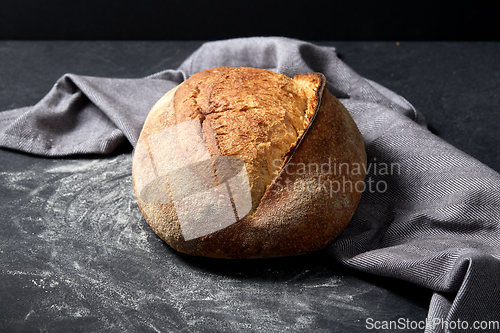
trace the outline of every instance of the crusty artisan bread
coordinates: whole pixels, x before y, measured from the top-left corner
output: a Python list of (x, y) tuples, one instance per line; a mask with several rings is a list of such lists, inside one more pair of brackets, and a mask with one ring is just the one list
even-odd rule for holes
[(362, 193), (366, 158), (362, 137), (345, 107), (326, 88), (326, 81), (323, 75), (316, 73), (297, 75), (293, 78), (266, 70), (246, 67), (220, 67), (199, 72), (166, 94), (152, 109), (147, 118), (134, 153), (132, 172), (135, 192), (143, 215), (156, 234), (176, 250), (193, 255), (226, 258), (250, 258), (295, 255), (311, 252), (325, 247), (345, 228), (354, 213)]

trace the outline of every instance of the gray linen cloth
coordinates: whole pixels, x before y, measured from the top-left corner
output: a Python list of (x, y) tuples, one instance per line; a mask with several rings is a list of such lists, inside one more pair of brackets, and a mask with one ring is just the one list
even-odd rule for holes
[(130, 79), (100, 78), (68, 74), (59, 79), (50, 92), (36, 105), (0, 113), (0, 146), (46, 156), (93, 153), (107, 154), (126, 140), (135, 145), (145, 118), (152, 105), (167, 91), (198, 71), (217, 66), (247, 66), (265, 68), (291, 76), (298, 73), (321, 72), (327, 77), (329, 90), (342, 101), (352, 115), (364, 137), (369, 163), (365, 190), (358, 208), (349, 226), (328, 249), (332, 257), (350, 267), (369, 273), (406, 280), (433, 290), (425, 332), (443, 332), (456, 328), (466, 328), (475, 332), (475, 322), (500, 321), (500, 175), (431, 133), (425, 126), (425, 120), (404, 98), (374, 82), (360, 76), (338, 58), (334, 49), (287, 38), (255, 37), (205, 43), (175, 70), (169, 69), (144, 78)]

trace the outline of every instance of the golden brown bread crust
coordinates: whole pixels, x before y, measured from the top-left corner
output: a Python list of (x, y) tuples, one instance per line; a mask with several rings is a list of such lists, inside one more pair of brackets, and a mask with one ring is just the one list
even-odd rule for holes
[[(153, 108), (148, 116), (135, 151), (133, 165), (133, 181), (139, 205), (147, 221), (158, 235), (176, 250), (193, 255), (227, 258), (269, 257), (302, 254), (323, 248), (343, 230), (351, 218), (360, 199), (366, 159), (362, 137), (345, 107), (327, 90), (324, 77), (319, 74), (298, 75), (291, 79), (283, 75), (260, 69), (223, 67), (199, 72), (165, 95)], [(242, 160), (248, 173), (251, 196), (251, 208), (248, 214), (231, 224), (221, 229), (206, 223), (207, 234), (185, 241), (186, 225), (181, 228), (171, 178), (175, 172), (162, 166), (171, 163), (167, 157), (151, 149), (152, 144), (161, 147), (162, 136), (156, 135), (167, 128), (194, 120), (199, 118), (202, 134), (194, 135), (180, 145), (192, 146), (191, 141), (202, 137), (207, 147), (211, 164), (199, 163), (177, 177), (188, 181), (210, 168), (217, 174), (216, 156), (234, 156)], [(214, 193), (207, 191), (210, 202), (224, 201)], [(188, 155), (204, 156), (202, 152), (191, 150)], [(231, 198), (232, 208), (236, 214), (235, 199)], [(338, 165), (351, 165), (340, 172)], [(199, 196), (193, 196), (191, 200), (200, 200)]]
[[(211, 155), (236, 156), (242, 159), (245, 163), (249, 177), (252, 197), (252, 213), (256, 209), (267, 188), (276, 177), (285, 157), (307, 126), (317, 103), (316, 93), (321, 85), (321, 77), (316, 74), (311, 74), (301, 80), (296, 80), (268, 71), (245, 67), (220, 67), (201, 72), (196, 74), (179, 87), (175, 94), (174, 105), (177, 123), (196, 119), (200, 119), (208, 146)], [(305, 86), (302, 82), (310, 83), (310, 87)], [(309, 116), (305, 113), (309, 110)]]

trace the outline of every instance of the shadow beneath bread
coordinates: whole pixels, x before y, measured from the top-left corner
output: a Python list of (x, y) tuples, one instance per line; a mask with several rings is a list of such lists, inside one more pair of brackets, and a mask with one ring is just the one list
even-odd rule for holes
[[(399, 303), (404, 308), (412, 308), (424, 315), (428, 308), (433, 291), (410, 282), (388, 277), (379, 276), (359, 271), (345, 266), (336, 260), (325, 250), (298, 256), (260, 259), (222, 259), (198, 257), (176, 252), (165, 244), (177, 256), (179, 260), (193, 269), (221, 277), (238, 279), (243, 282), (285, 285), (293, 288), (308, 288), (312, 286), (320, 286), (353, 290), (370, 290), (366, 295), (358, 297), (365, 298), (369, 302), (377, 302), (377, 297), (382, 302), (391, 302), (397, 307)], [(331, 285), (332, 279), (340, 283)]]

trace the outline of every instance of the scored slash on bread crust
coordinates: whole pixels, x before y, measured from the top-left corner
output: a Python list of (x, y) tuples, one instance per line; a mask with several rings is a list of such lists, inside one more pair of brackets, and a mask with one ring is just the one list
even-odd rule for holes
[[(363, 181), (365, 174), (305, 173), (297, 166), (308, 165), (324, 165), (334, 163), (366, 164), (366, 156), (361, 135), (345, 107), (326, 89), (326, 81), (323, 75), (316, 73), (296, 75), (293, 79), (267, 70), (243, 67), (220, 67), (197, 73), (164, 96), (153, 108), (147, 118), (135, 151), (132, 171), (134, 185), (139, 205), (147, 221), (158, 235), (176, 250), (195, 255), (225, 258), (269, 257), (302, 254), (323, 248), (343, 230), (351, 218), (362, 194), (355, 190), (333, 192), (327, 187), (342, 177), (353, 183)], [(246, 171), (252, 204), (242, 210), (241, 201), (228, 185), (230, 201), (214, 188), (229, 184), (222, 171), (220, 161), (232, 157), (245, 164), (232, 163), (233, 172), (241, 181), (241, 169)], [(203, 194), (193, 193), (180, 204), (172, 187), (180, 178), (186, 185), (187, 193), (194, 176), (203, 178), (206, 173), (215, 173), (215, 179), (202, 181)], [(179, 156), (168, 151), (172, 145), (191, 156), (201, 156), (196, 161), (210, 160), (210, 163), (192, 163), (181, 173), (168, 167)], [(169, 140), (164, 129), (199, 122), (199, 131), (188, 129), (189, 134), (173, 144)], [(225, 216), (213, 211), (213, 207), (221, 207), (226, 204), (237, 218), (225, 223)], [(195, 215), (196, 223), (182, 223), (182, 217)], [(187, 237), (189, 228), (208, 230), (204, 232), (192, 230), (194, 236)], [(201, 139), (204, 149), (194, 148)], [(210, 211), (215, 217), (205, 216)], [(181, 213), (180, 206), (188, 210)]]
[(252, 197), (252, 212), (256, 210), (262, 197), (283, 164), (285, 157), (295, 145), (309, 123), (317, 104), (316, 93), (321, 86), (321, 77), (317, 74), (300, 75), (293, 79), (286, 76), (246, 67), (220, 67), (201, 72), (196, 74), (178, 89), (175, 95), (174, 106), (178, 123), (195, 119), (201, 119), (204, 137), (211, 155), (237, 156), (245, 162), (249, 178)]

